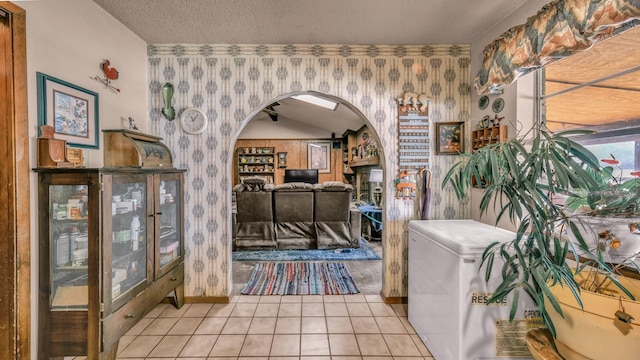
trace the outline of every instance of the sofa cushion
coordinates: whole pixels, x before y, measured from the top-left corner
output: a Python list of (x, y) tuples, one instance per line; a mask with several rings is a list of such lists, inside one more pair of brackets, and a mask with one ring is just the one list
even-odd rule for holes
[(275, 187), (274, 191), (279, 192), (307, 192), (312, 191), (313, 187), (313, 185), (308, 183), (296, 182), (292, 182), (294, 183), (286, 183), (275, 186)]
[(314, 204), (314, 222), (323, 222), (340, 221), (348, 223), (350, 219), (350, 193), (346, 192), (330, 192), (325, 191), (321, 192), (315, 192), (313, 206)]
[(278, 249), (313, 249), (317, 248), (315, 229), (313, 222), (289, 222), (281, 223), (275, 222), (276, 245)]
[(234, 186), (232, 190), (234, 193), (237, 192), (241, 192), (245, 190), (245, 188), (244, 184), (238, 184)]
[(245, 191), (236, 194), (237, 212), (236, 216), (239, 223), (246, 222), (273, 222), (272, 193), (264, 191)]
[(358, 247), (358, 242), (354, 241), (351, 236), (351, 228), (349, 222), (336, 221), (338, 222), (315, 222), (315, 229), (317, 241), (317, 249), (331, 249), (349, 247)]
[(236, 249), (275, 249), (277, 245), (275, 238), (274, 224), (271, 222), (241, 222), (236, 225), (235, 233), (236, 235), (235, 242)]
[(264, 184), (262, 187), (245, 184), (238, 184), (234, 186), (233, 191), (235, 193), (239, 193), (245, 191), (259, 191), (272, 192), (275, 188), (276, 187), (272, 184)]
[(342, 192), (353, 192), (353, 185), (337, 181), (326, 181), (328, 182), (318, 183), (313, 186), (314, 191), (321, 191)]
[(245, 186), (245, 190), (252, 191), (256, 191), (261, 190), (263, 189), (265, 184), (266, 184), (266, 180), (264, 178), (256, 176), (252, 176), (254, 177), (248, 177), (242, 180), (242, 182)]

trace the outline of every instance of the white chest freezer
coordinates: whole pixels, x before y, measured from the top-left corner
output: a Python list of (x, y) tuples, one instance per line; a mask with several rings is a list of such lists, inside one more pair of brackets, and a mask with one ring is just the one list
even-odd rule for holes
[(500, 269), (503, 263), (496, 256), (492, 278), (487, 285), (484, 279), (484, 267), (480, 270), (481, 257), (486, 246), (493, 242), (507, 242), (515, 238), (515, 233), (471, 220), (425, 220), (409, 222), (409, 270), (408, 319), (436, 360), (509, 359), (531, 359), (524, 338), (529, 329), (540, 326), (541, 321), (537, 308), (524, 291), (520, 292), (518, 313), (514, 322), (508, 322), (512, 294), (501, 302), (487, 305), (486, 301), (500, 282)]

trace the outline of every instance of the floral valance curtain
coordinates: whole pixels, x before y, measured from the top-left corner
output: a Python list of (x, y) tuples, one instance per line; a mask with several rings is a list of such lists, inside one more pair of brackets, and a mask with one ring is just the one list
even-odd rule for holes
[(483, 66), (475, 79), (475, 88), (479, 94), (498, 92), (501, 87), (512, 83), (522, 75), (552, 62), (589, 48), (598, 42), (640, 24), (640, 0), (555, 0), (544, 7), (534, 16), (529, 18), (526, 23), (510, 29), (484, 48)]

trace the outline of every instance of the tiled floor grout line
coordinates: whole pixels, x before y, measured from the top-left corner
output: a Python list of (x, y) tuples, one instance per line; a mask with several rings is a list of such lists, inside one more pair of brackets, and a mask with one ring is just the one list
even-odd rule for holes
[[(120, 351), (123, 351), (133, 344), (140, 337), (153, 335), (153, 333), (146, 335), (144, 333), (156, 320), (166, 318), (175, 318), (175, 322), (171, 325), (162, 337), (163, 340), (170, 336), (188, 336), (189, 338), (181, 349), (177, 352), (178, 356), (174, 359), (181, 359), (180, 356), (194, 336), (203, 324), (204, 320), (208, 318), (224, 318), (223, 322), (216, 334), (201, 334), (216, 337), (206, 356), (199, 358), (206, 359), (215, 358), (219, 356), (212, 356), (213, 350), (220, 339), (221, 335), (235, 335), (236, 333), (243, 336), (242, 344), (238, 347), (237, 354), (229, 357), (221, 354), (230, 359), (247, 358), (263, 358), (284, 357), (282, 356), (272, 356), (276, 335), (297, 335), (299, 340), (298, 345), (299, 348), (296, 356), (285, 356), (293, 359), (297, 358), (318, 357), (327, 358), (351, 356), (352, 355), (334, 355), (333, 352), (339, 350), (332, 348), (331, 335), (352, 335), (355, 341), (351, 346), (355, 345), (357, 347), (358, 355), (353, 355), (354, 359), (366, 357), (374, 358), (378, 357), (391, 358), (399, 357), (396, 353), (394, 356), (392, 349), (389, 344), (389, 339), (395, 336), (406, 336), (403, 341), (409, 341), (414, 346), (420, 355), (413, 358), (434, 359), (422, 353), (421, 345), (415, 342), (420, 340), (414, 336), (415, 332), (407, 328), (407, 324), (406, 309), (399, 310), (395, 307), (377, 300), (376, 298), (372, 299), (367, 297), (346, 299), (344, 297), (338, 301), (326, 301), (324, 297), (320, 300), (308, 298), (306, 302), (304, 297), (300, 297), (299, 301), (289, 302), (282, 302), (282, 296), (277, 302), (273, 301), (262, 301), (262, 298), (257, 299), (251, 299), (246, 301), (242, 298), (232, 299), (228, 305), (233, 306), (227, 310), (224, 306), (219, 312), (213, 312), (216, 304), (211, 305), (206, 311), (200, 310), (192, 310), (197, 314), (205, 314), (197, 316), (184, 316), (189, 314), (189, 308), (177, 314), (166, 313), (163, 317), (162, 315), (171, 308), (165, 307), (160, 310), (150, 319), (148, 324), (132, 337), (134, 338)], [(249, 335), (270, 335), (271, 339), (266, 356), (256, 356), (252, 353), (248, 356), (243, 356), (242, 352), (247, 344)], [(303, 339), (310, 339), (314, 335), (324, 335), (328, 354), (326, 355), (303, 355)], [(363, 348), (366, 337), (377, 335), (381, 337), (384, 342), (385, 348), (389, 355), (363, 355)], [(350, 332), (330, 332), (329, 325), (329, 318), (334, 317), (344, 317), (349, 318), (349, 324), (351, 328)], [(261, 333), (257, 333), (251, 334), (250, 331), (255, 321), (260, 321), (265, 318), (275, 318), (274, 328), (269, 334)], [(277, 333), (276, 331), (279, 319), (284, 319), (287, 318), (299, 318), (298, 328), (292, 332)], [(366, 331), (362, 332), (357, 330), (354, 321), (357, 318), (371, 318), (378, 330), (370, 333)], [(190, 318), (200, 318), (197, 324), (193, 325), (193, 331), (185, 334), (179, 333), (171, 334), (171, 331), (178, 326), (187, 326), (181, 320)], [(246, 329), (230, 330), (230, 334), (223, 334), (224, 330), (233, 318), (238, 319), (249, 319)], [(389, 320), (393, 323), (392, 319), (396, 319), (402, 327), (401, 332), (397, 332), (399, 328), (392, 332), (386, 333), (382, 326), (381, 319)], [(305, 319), (310, 322), (317, 318), (323, 318), (324, 330), (317, 331), (313, 328), (313, 324), (311, 329), (303, 329)], [(287, 316), (280, 316), (280, 311), (283, 305), (288, 303), (295, 304), (300, 304), (300, 311), (293, 314), (284, 314)], [(343, 304), (346, 311), (346, 317), (340, 310), (340, 315), (334, 316), (327, 311), (327, 305), (328, 303)], [(259, 304), (277, 304), (277, 314), (270, 314), (269, 312), (259, 313)], [(256, 306), (249, 312), (238, 311), (236, 314), (240, 316), (232, 316), (238, 304), (253, 304)], [(353, 311), (349, 311), (348, 303), (362, 304), (366, 304), (367, 314), (364, 314), (361, 306), (352, 306)], [(304, 307), (303, 304), (314, 304), (312, 303), (322, 304), (322, 315), (318, 316), (318, 307), (310, 306)], [(380, 307), (372, 304), (384, 304), (392, 313), (381, 311)], [(147, 357), (154, 352), (162, 340), (153, 346), (146, 354)], [(131, 357), (121, 358), (117, 359), (135, 359)], [(352, 314), (354, 310), (358, 315)], [(224, 311), (224, 316), (219, 315)], [(357, 335), (360, 335), (360, 342)], [(248, 310), (251, 306), (245, 308)], [(305, 307), (307, 311), (305, 315)], [(401, 319), (405, 319), (404, 323)]]

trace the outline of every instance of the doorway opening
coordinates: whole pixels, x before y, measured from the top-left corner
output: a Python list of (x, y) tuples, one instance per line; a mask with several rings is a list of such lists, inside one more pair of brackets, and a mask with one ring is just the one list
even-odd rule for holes
[[(326, 250), (318, 250), (314, 241), (308, 247), (279, 249), (274, 235), (274, 240), (252, 248), (251, 244), (236, 242), (237, 219), (238, 213), (232, 214), (232, 262), (231, 266), (232, 294), (239, 295), (250, 277), (255, 265), (260, 262), (281, 260), (282, 256), (293, 261), (336, 261), (346, 263), (362, 295), (379, 295), (383, 289), (384, 233), (382, 214), (384, 203), (384, 181), (376, 178), (380, 171), (384, 173), (384, 154), (377, 133), (367, 118), (354, 106), (342, 98), (315, 92), (296, 92), (281, 95), (272, 99), (258, 107), (247, 117), (241, 130), (233, 141), (230, 150), (233, 178), (230, 186), (245, 189), (254, 178), (264, 178), (264, 186), (283, 187), (286, 181), (298, 181), (289, 179), (295, 171), (318, 170), (313, 180), (302, 180), (308, 182), (317, 182), (316, 189), (325, 184), (345, 184), (353, 188), (347, 205), (352, 214), (356, 214), (360, 228), (357, 233), (359, 242), (357, 248), (330, 245)], [(366, 205), (381, 205), (374, 237), (370, 236), (372, 221), (357, 211), (359, 205)], [(312, 95), (334, 102), (333, 109), (326, 109), (294, 99), (297, 95)], [(231, 190), (234, 212), (244, 210), (237, 208), (236, 193)], [(273, 231), (277, 233), (278, 220), (274, 219)], [(358, 257), (365, 250), (372, 256)], [(370, 180), (371, 169), (377, 175)], [(352, 252), (354, 256), (350, 260), (347, 254)], [(338, 258), (345, 260), (331, 260)], [(353, 220), (350, 225), (353, 229)]]

